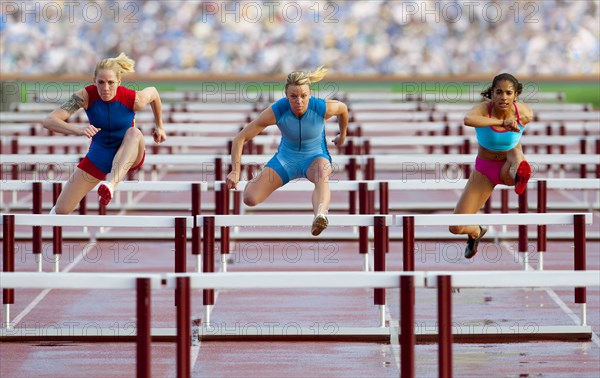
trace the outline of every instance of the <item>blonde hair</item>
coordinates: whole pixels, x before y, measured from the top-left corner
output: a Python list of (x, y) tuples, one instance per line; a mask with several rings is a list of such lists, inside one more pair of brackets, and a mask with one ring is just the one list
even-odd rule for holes
[(134, 72), (135, 61), (130, 58), (122, 52), (115, 58), (107, 58), (102, 60), (98, 62), (94, 71), (94, 79), (95, 79), (99, 70), (111, 70), (115, 73), (118, 80), (122, 79), (121, 78), (121, 73)]
[(318, 82), (324, 78), (328, 70), (324, 66), (320, 66), (312, 72), (300, 71), (295, 71), (290, 73), (287, 77), (286, 81), (285, 90), (291, 85), (301, 85), (310, 84)]

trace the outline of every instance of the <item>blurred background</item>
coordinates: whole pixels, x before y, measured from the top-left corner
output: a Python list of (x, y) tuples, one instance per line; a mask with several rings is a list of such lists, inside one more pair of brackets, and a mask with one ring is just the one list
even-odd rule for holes
[(125, 52), (137, 61), (136, 72), (141, 73), (206, 73), (243, 75), (262, 74), (277, 74), (324, 65), (331, 68), (331, 72), (356, 76), (373, 75), (435, 75), (494, 74), (505, 71), (520, 75), (599, 75), (600, 5), (598, 1), (563, 0), (523, 1), (482, 0), (470, 1), (447, 0), (333, 1), (308, 0), (296, 1), (140, 1), (3, 1), (0, 24), (0, 73), (37, 74), (90, 74), (98, 60)]
[(532, 100), (541, 92), (560, 92), (564, 101), (590, 104), (600, 109), (600, 0), (585, 1), (571, 0), (516, 1), (490, 0), (393, 0), (347, 1), (343, 0), (259, 1), (146, 1), (138, 0), (116, 1), (3, 1), (0, 12), (0, 109), (7, 111), (16, 101), (59, 102), (90, 82), (95, 65), (100, 60), (124, 52), (136, 61), (136, 73), (123, 78), (123, 84), (135, 89), (152, 84), (162, 91), (228, 92), (238, 102), (281, 97), (282, 82), (289, 71), (310, 70), (322, 65), (330, 69), (327, 77), (313, 89), (322, 97), (336, 97), (342, 91), (369, 90), (403, 92), (411, 95), (438, 94), (437, 101), (453, 102), (455, 92), (462, 99), (478, 102), (480, 92), (501, 72), (513, 73), (525, 86), (522, 101)]

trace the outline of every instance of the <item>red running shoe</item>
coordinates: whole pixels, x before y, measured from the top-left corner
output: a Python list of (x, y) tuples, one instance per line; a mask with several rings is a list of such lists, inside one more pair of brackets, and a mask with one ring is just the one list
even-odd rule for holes
[(109, 204), (113, 197), (113, 188), (111, 183), (109, 182), (102, 182), (98, 188), (99, 201), (102, 205), (106, 206)]
[(523, 160), (520, 164), (517, 170), (515, 177), (515, 194), (519, 195), (523, 194), (527, 186), (527, 184), (531, 176), (531, 168), (527, 161)]

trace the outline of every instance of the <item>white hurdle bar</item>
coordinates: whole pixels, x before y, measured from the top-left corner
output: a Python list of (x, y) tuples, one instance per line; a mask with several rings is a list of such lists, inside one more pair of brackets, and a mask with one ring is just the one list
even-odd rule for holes
[[(204, 224), (204, 219), (209, 218), (214, 218), (214, 223), (213, 227), (308, 227), (312, 222), (314, 215), (307, 214), (279, 215), (274, 214), (272, 215), (221, 215), (209, 216), (199, 215), (194, 218), (197, 225)], [(392, 225), (394, 221), (392, 215), (372, 215), (363, 214), (341, 215), (336, 215), (328, 214), (329, 227), (369, 227), (375, 225), (375, 217), (382, 217), (387, 225)], [(363, 250), (359, 250), (359, 253), (364, 254), (365, 258), (364, 270), (368, 271), (368, 247)], [(214, 232), (207, 234), (205, 229), (205, 239), (212, 237), (214, 245)], [(343, 185), (350, 188), (358, 187), (352, 182), (348, 182)], [(221, 253), (228, 253), (228, 246), (222, 246)], [(224, 271), (226, 271), (226, 258), (222, 256)], [(306, 187), (314, 184), (307, 183)], [(228, 243), (221, 238), (223, 243)], [(364, 242), (361, 243), (364, 249)]]
[[(461, 214), (439, 215), (395, 215), (394, 226), (403, 226), (403, 266), (406, 271), (415, 271), (413, 255), (414, 245), (415, 226), (438, 226), (461, 225), (516, 225), (520, 226), (532, 224), (539, 225), (573, 225), (574, 235), (574, 252), (573, 257), (575, 270), (586, 271), (586, 226), (593, 223), (593, 213), (521, 213), (517, 216), (510, 214)], [(582, 319), (586, 319), (586, 293), (585, 288), (576, 288), (574, 294), (576, 303), (581, 304)], [(519, 253), (527, 254), (526, 237), (519, 240)], [(523, 262), (524, 269), (528, 270), (528, 262), (524, 257)]]
[[(175, 272), (184, 272), (186, 264), (185, 246), (187, 239), (187, 229), (193, 227), (194, 218), (190, 216), (185, 217), (165, 216), (130, 216), (108, 215), (52, 215), (30, 214), (0, 214), (0, 222), (3, 228), (3, 237), (4, 257), (14, 255), (15, 235), (15, 226), (32, 226), (36, 227), (49, 226), (53, 227), (54, 263), (54, 273), (60, 272), (60, 257), (62, 253), (62, 227), (74, 226), (79, 227), (116, 227), (139, 228), (165, 228), (174, 230), (175, 252)], [(7, 271), (14, 270), (14, 261), (12, 265), (5, 263), (3, 269)], [(37, 270), (41, 271), (40, 258), (37, 265)], [(41, 250), (41, 246), (33, 250)]]
[[(114, 202), (117, 205), (121, 205), (119, 193), (123, 192), (127, 193), (127, 198), (126, 207), (132, 206), (133, 198), (133, 193), (146, 192), (188, 192), (192, 193), (194, 184), (198, 184), (200, 192), (206, 192), (208, 189), (208, 183), (203, 181), (193, 182), (185, 181), (121, 181), (118, 185), (115, 191)], [(2, 182), (0, 189), (0, 201), (2, 200), (1, 196), (4, 191), (12, 191), (12, 202), (14, 205), (17, 201), (17, 192), (22, 191), (34, 191), (34, 184), (39, 183), (41, 191), (52, 191), (55, 184), (59, 184), (63, 188), (67, 181), (40, 180), (38, 181), (12, 180), (7, 180)], [(95, 192), (100, 184), (90, 191), (90, 193)], [(0, 205), (4, 206), (2, 201)]]
[[(99, 339), (124, 340), (131, 340), (136, 342), (136, 377), (151, 378), (151, 347), (152, 339), (151, 316), (151, 290), (163, 288), (163, 276), (159, 274), (145, 273), (57, 273), (49, 275), (44, 273), (2, 272), (0, 276), (0, 281), (5, 296), (14, 296), (14, 289), (50, 289), (87, 290), (91, 289), (100, 290), (136, 290), (136, 321), (134, 330), (127, 330), (127, 338), (119, 337), (124, 330), (120, 328), (111, 332), (100, 329), (100, 334), (91, 335), (88, 328), (79, 329), (71, 328), (63, 334), (63, 329), (46, 329), (43, 336), (36, 332), (41, 338), (47, 337), (51, 338), (62, 337), (75, 339), (95, 337)], [(176, 316), (177, 322), (177, 370), (183, 368), (186, 349), (189, 357), (189, 348), (191, 335), (190, 331), (189, 292), (185, 291), (185, 287), (177, 286), (176, 299), (179, 303)], [(10, 323), (9, 310), (5, 304), (3, 322), (2, 339), (18, 339), (19, 330)], [(186, 337), (189, 342), (185, 343), (178, 339)], [(24, 335), (31, 335), (31, 329), (27, 329)], [(114, 332), (120, 333), (117, 337)], [(94, 328), (97, 333), (99, 328)]]
[[(357, 192), (363, 182), (366, 186), (366, 190), (371, 191), (381, 190), (381, 183), (387, 183), (388, 191), (413, 190), (462, 190), (468, 181), (464, 179), (454, 180), (428, 180), (409, 179), (405, 180), (330, 180), (329, 185), (331, 192)], [(541, 178), (539, 179), (531, 179), (528, 184), (528, 189), (535, 189), (540, 182), (545, 182), (546, 189), (561, 190), (584, 190), (584, 207), (590, 211), (600, 205), (600, 179), (582, 178), (565, 179), (561, 178)], [(126, 209), (146, 209), (146, 207), (134, 207), (132, 201), (133, 193), (146, 192), (180, 192), (193, 191), (195, 182), (165, 181), (123, 181), (118, 186), (114, 200), (115, 204), (120, 204), (120, 192), (127, 192)], [(17, 201), (17, 193), (31, 191), (35, 197), (36, 185), (40, 185), (40, 191), (51, 191), (56, 183), (64, 187), (65, 181), (56, 181), (44, 180), (36, 181), (14, 180), (5, 180), (0, 187), (0, 206), (22, 210), (27, 210), (31, 207), (25, 207)], [(291, 182), (277, 190), (280, 191), (314, 191), (314, 184), (304, 180)], [(214, 182), (197, 182), (200, 186), (200, 191), (205, 192), (213, 189), (217, 192), (224, 190), (224, 181), (216, 181)], [(3, 203), (2, 195), (3, 191), (12, 192), (12, 201), (9, 205)], [(240, 181), (234, 192), (242, 192), (245, 188), (247, 181)], [(596, 191), (595, 203), (587, 197), (588, 191)], [(512, 190), (511, 186), (497, 185), (495, 190)], [(289, 209), (302, 210), (309, 207), (296, 205)], [(263, 204), (256, 210), (266, 210), (271, 208)], [(239, 210), (246, 209), (240, 205)], [(291, 205), (287, 204), (282, 206), (288, 207)]]
[[(306, 214), (296, 215), (267, 215), (263, 216), (249, 215), (219, 215), (209, 216), (199, 215), (195, 217), (195, 224), (203, 226), (203, 258), (202, 267), (198, 266), (198, 270), (207, 273), (212, 273), (215, 269), (214, 259), (215, 247), (215, 227), (221, 227), (221, 264), (223, 273), (227, 271), (227, 256), (229, 252), (229, 239), (227, 231), (222, 231), (230, 227), (306, 227), (312, 223), (314, 216)], [(374, 271), (385, 271), (385, 253), (387, 233), (387, 225), (393, 224), (393, 215), (328, 215), (329, 227), (373, 227), (375, 232)], [(359, 253), (363, 254), (363, 271), (369, 271), (369, 252), (367, 236), (361, 233), (359, 244)], [(385, 321), (385, 295), (383, 291), (376, 289), (374, 303), (380, 306), (380, 323), (383, 328)], [(214, 304), (214, 290), (204, 290), (205, 318), (210, 319), (211, 308)]]
[[(425, 272), (304, 272), (213, 273), (209, 274), (188, 273), (184, 274), (144, 274), (66, 273), (51, 275), (36, 273), (0, 273), (0, 280), (4, 289), (35, 288), (65, 288), (70, 289), (111, 288), (138, 289), (138, 325), (136, 332), (138, 350), (137, 367), (139, 376), (150, 376), (150, 349), (152, 334), (150, 327), (150, 289), (158, 288), (175, 290), (180, 300), (180, 306), (177, 312), (177, 370), (183, 374), (191, 371), (191, 335), (190, 296), (193, 289), (281, 288), (371, 288), (375, 287), (400, 288), (400, 318), (399, 337), (401, 348), (401, 374), (412, 376), (414, 372), (416, 335), (415, 324), (415, 288), (437, 288), (438, 316), (437, 339), (440, 350), (438, 363), (440, 376), (450, 376), (452, 369), (452, 351), (453, 337), (451, 288), (470, 288), (571, 287), (575, 286), (600, 287), (600, 271), (562, 271), (528, 272), (497, 271), (487, 272), (454, 272), (432, 271)], [(576, 328), (550, 326), (554, 332), (591, 334), (591, 326), (581, 326)], [(488, 332), (482, 333), (486, 338), (492, 337), (496, 339), (504, 334)], [(2, 329), (3, 338), (14, 337), (11, 330)], [(257, 337), (245, 331), (240, 337)], [(26, 335), (31, 336), (31, 330), (27, 330)], [(514, 334), (512, 327), (507, 333)]]
[[(438, 363), (440, 376), (447, 376), (451, 372), (453, 335), (451, 288), (495, 288), (544, 287), (600, 287), (600, 271), (569, 271), (515, 272), (511, 271), (445, 272), (434, 271), (429, 272), (288, 272), (218, 273), (204, 274), (196, 273), (155, 275), (149, 274), (136, 274), (74, 273), (50, 275), (35, 273), (0, 273), (0, 281), (4, 290), (12, 290), (22, 288), (66, 288), (70, 289), (109, 288), (138, 288), (138, 326), (136, 332), (138, 351), (137, 366), (138, 376), (150, 376), (150, 349), (152, 334), (150, 326), (150, 289), (158, 288), (175, 289), (179, 303), (177, 314), (177, 370), (182, 376), (191, 372), (190, 354), (191, 350), (191, 290), (195, 289), (288, 288), (400, 288), (400, 319), (399, 336), (401, 348), (401, 375), (414, 376), (416, 334), (415, 325), (415, 288), (437, 288), (438, 316), (437, 339), (440, 350)], [(488, 329), (484, 336), (493, 336), (496, 341), (505, 334), (514, 334), (514, 328), (493, 334)], [(552, 327), (553, 332), (569, 332), (573, 327)], [(591, 334), (591, 327), (582, 325), (576, 331)], [(244, 337), (255, 336), (244, 331)], [(5, 328), (2, 335), (9, 335)]]
[[(475, 134), (469, 135), (408, 136), (362, 136), (358, 137), (352, 136), (347, 137), (346, 141), (351, 141), (356, 145), (364, 145), (367, 141), (371, 148), (382, 147), (456, 146), (461, 148), (467, 140), (473, 146), (477, 145), (477, 139)], [(169, 136), (166, 141), (158, 145), (154, 145), (153, 136), (144, 137), (146, 146), (150, 148), (171, 148), (176, 147), (182, 149), (199, 147), (204, 148), (220, 148), (227, 151), (227, 145), (231, 138), (226, 136)], [(0, 136), (0, 143), (8, 145), (16, 141), (20, 147), (51, 147), (62, 146), (86, 148), (90, 142), (85, 138), (70, 136)], [(581, 143), (593, 146), (599, 137), (588, 136), (558, 135), (545, 136), (533, 135), (524, 135), (521, 141), (524, 146), (560, 146), (571, 145), (579, 147)], [(265, 147), (276, 146), (280, 143), (281, 135), (256, 135), (252, 140), (253, 145), (261, 145)]]
[[(574, 239), (577, 247), (574, 257), (576, 269), (585, 270), (585, 224), (592, 224), (593, 217), (591, 213), (582, 214), (564, 213), (545, 213), (541, 214), (525, 213), (516, 217), (512, 214), (460, 214), (438, 215), (412, 215), (408, 216), (400, 215), (328, 215), (330, 226), (374, 226), (376, 233), (379, 227), (375, 227), (377, 216), (383, 221), (386, 229), (388, 225), (403, 226), (403, 265), (405, 271), (414, 271), (414, 225), (423, 226), (476, 225), (480, 224), (497, 225), (525, 225), (529, 224), (544, 225), (552, 224), (557, 225), (572, 224), (575, 232)], [(202, 223), (204, 230), (204, 259), (202, 267), (203, 272), (214, 272), (214, 259), (215, 227), (259, 227), (263, 226), (274, 227), (282, 227), (305, 226), (312, 222), (313, 215), (217, 215), (215, 216), (197, 216), (194, 223), (199, 227)], [(375, 237), (375, 270), (385, 271), (385, 231)], [(222, 231), (221, 244), (221, 256), (223, 271), (226, 272), (226, 255), (229, 251), (229, 240)], [(214, 293), (209, 292), (204, 295), (208, 306), (214, 305)], [(575, 292), (579, 303), (585, 303), (585, 294)], [(364, 270), (368, 271), (368, 250), (365, 256)], [(376, 304), (383, 305), (383, 301), (376, 292)], [(210, 307), (206, 307), (207, 316), (210, 317)], [(523, 266), (528, 267), (526, 261)]]
[[(421, 154), (396, 154), (394, 155), (332, 155), (333, 163), (346, 164), (353, 158), (363, 162), (370, 158), (375, 159), (376, 163), (394, 165), (410, 163), (419, 164), (445, 164), (473, 164), (475, 154), (433, 154), (429, 155)], [(56, 154), (18, 155), (10, 154), (2, 154), (0, 163), (9, 165), (18, 164), (40, 164), (67, 165), (78, 164), (83, 155), (77, 154), (62, 155)], [(198, 163), (213, 163), (216, 158), (221, 158), (223, 163), (230, 164), (231, 160), (230, 155), (199, 154), (167, 155), (158, 155), (148, 154), (144, 163), (155, 165), (166, 165), (181, 164), (198, 165)], [(562, 154), (551, 155), (541, 154), (528, 154), (527, 158), (530, 163), (545, 164), (600, 164), (600, 155)], [(242, 164), (263, 164), (269, 161), (272, 155), (242, 155)]]
[[(414, 271), (414, 263), (411, 253), (405, 252), (414, 250), (414, 225), (491, 224), (513, 225), (534, 224), (574, 224), (576, 249), (575, 254), (575, 269), (585, 270), (585, 224), (592, 224), (592, 214), (552, 214), (521, 214), (518, 218), (511, 214), (468, 214), (403, 216), (399, 215), (376, 216), (372, 215), (330, 215), (330, 226), (375, 226), (376, 218), (383, 222), (384, 227), (389, 224), (404, 227), (403, 261), (404, 269), (408, 271)], [(193, 220), (196, 229), (201, 223), (204, 228), (204, 262), (201, 269), (205, 272), (214, 272), (214, 227), (247, 226), (305, 226), (313, 220), (311, 215), (275, 216), (216, 215), (218, 216), (196, 216)], [(153, 227), (153, 223), (159, 222), (154, 227), (172, 226), (173, 217), (148, 217), (130, 216), (126, 217), (94, 216), (54, 216), (32, 215), (14, 215), (14, 224), (37, 226), (49, 225), (56, 226), (86, 225), (91, 226), (107, 225), (131, 227), (131, 223), (144, 227)], [(375, 237), (376, 247), (379, 241), (379, 249), (376, 253), (376, 270), (385, 270), (385, 258), (381, 264), (377, 258), (385, 248), (381, 244), (384, 236)], [(579, 295), (576, 290), (577, 303), (585, 303), (585, 293)], [(4, 230), (5, 238), (10, 246), (9, 231)], [(579, 228), (575, 226), (577, 216), (581, 217)], [(207, 299), (207, 305), (213, 305), (214, 299)], [(176, 236), (176, 249), (180, 239)], [(226, 272), (226, 260), (222, 258), (225, 262), (223, 266)], [(222, 240), (226, 246), (229, 240)], [(11, 242), (14, 249), (14, 236)], [(198, 261), (198, 270), (200, 270), (200, 261)], [(176, 259), (176, 271), (178, 264)]]
[[(364, 167), (369, 161), (373, 162), (375, 169), (381, 169), (392, 166), (394, 170), (410, 171), (435, 168), (440, 166), (463, 165), (473, 165), (475, 158), (474, 154), (433, 154), (429, 155), (423, 154), (398, 154), (393, 155), (334, 155), (332, 158), (335, 172), (337, 167), (343, 167), (354, 161)], [(207, 164), (212, 165), (218, 161), (224, 164), (231, 164), (231, 155), (198, 154), (160, 155), (147, 154), (145, 164), (152, 167), (162, 165), (175, 166), (179, 169), (208, 169)], [(0, 163), (8, 165), (23, 165), (28, 166), (34, 164), (40, 165), (63, 166), (71, 172), (84, 156), (79, 154), (65, 155), (44, 154), (26, 155), (2, 154), (0, 158)], [(561, 165), (569, 164), (584, 165), (600, 165), (600, 156), (596, 154), (554, 154), (550, 155), (542, 154), (528, 154), (527, 158), (530, 164)], [(271, 159), (272, 155), (247, 155), (242, 155), (241, 165), (263, 165)], [(372, 179), (367, 172), (367, 179)]]

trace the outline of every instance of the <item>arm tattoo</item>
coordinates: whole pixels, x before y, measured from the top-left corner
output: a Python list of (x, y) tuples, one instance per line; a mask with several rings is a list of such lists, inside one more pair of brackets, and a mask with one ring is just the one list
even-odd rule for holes
[(70, 99), (65, 102), (60, 108), (65, 110), (70, 113), (68, 114), (72, 114), (76, 111), (83, 106), (83, 99), (74, 94), (73, 94)]

